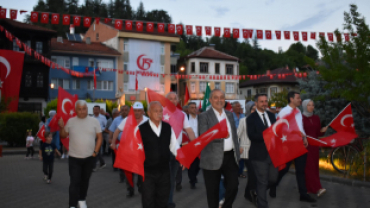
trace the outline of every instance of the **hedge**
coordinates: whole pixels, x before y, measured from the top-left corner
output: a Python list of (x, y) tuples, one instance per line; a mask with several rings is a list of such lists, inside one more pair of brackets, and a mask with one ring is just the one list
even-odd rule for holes
[(32, 135), (35, 136), (39, 128), (38, 125), (40, 121), (38, 114), (26, 112), (17, 112), (13, 113), (0, 113), (0, 140), (8, 142), (8, 146), (25, 146), (26, 142), (26, 138), (27, 130), (32, 128)]

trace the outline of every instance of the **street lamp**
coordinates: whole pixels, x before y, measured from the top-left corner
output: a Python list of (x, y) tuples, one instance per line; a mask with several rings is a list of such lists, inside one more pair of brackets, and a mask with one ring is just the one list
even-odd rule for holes
[(184, 65), (183, 67), (182, 65), (180, 68), (180, 72), (181, 70), (183, 72), (185, 69)]
[(51, 83), (50, 86), (51, 89), (54, 89), (55, 85), (54, 87), (54, 83)]

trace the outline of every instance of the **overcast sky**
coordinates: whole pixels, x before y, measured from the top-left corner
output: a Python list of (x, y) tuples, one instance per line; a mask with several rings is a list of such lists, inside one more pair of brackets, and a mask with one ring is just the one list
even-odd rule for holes
[[(331, 32), (337, 29), (342, 30), (344, 21), (343, 16), (343, 11), (349, 11), (349, 4), (353, 3), (358, 6), (358, 11), (367, 18), (370, 17), (370, 0), (279, 0), (197, 0), (142, 0), (145, 10), (162, 9), (167, 11), (172, 18), (173, 23), (177, 23), (182, 22), (183, 24), (207, 26), (213, 26), (247, 29), (278, 30), (327, 32)], [(0, 0), (0, 5), (5, 8), (31, 11), (33, 6), (37, 4), (38, 0)], [(281, 47), (285, 51), (294, 40), (277, 40), (273, 38), (273, 40), (263, 40), (259, 42), (263, 48), (267, 48), (276, 51)], [(131, 5), (135, 11), (141, 0), (131, 0)], [(18, 20), (22, 22), (26, 15), (18, 15)], [(315, 41), (302, 42), (306, 45), (310, 44), (315, 46)], [(81, 4), (85, 0), (79, 0)], [(107, 3), (110, 0), (102, 0)], [(367, 25), (370, 21), (367, 19)]]

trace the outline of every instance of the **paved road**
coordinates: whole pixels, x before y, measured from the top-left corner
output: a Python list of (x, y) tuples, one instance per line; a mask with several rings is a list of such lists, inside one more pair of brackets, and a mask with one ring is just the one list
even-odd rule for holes
[[(68, 191), (69, 181), (67, 160), (56, 160), (54, 166), (54, 174), (51, 185), (47, 184), (43, 181), (42, 163), (36, 159), (30, 160), (24, 160), (23, 156), (15, 155), (0, 158), (0, 207), (9, 208), (41, 208), (48, 207), (59, 208), (64, 208), (68, 207)], [(319, 199), (317, 203), (312, 204), (300, 202), (296, 183), (294, 175), (287, 174), (281, 183), (277, 190), (277, 199), (269, 199), (270, 208), (304, 208), (315, 207), (336, 208), (340, 207), (366, 208), (370, 208), (370, 189), (352, 187), (328, 182), (322, 182), (323, 186), (328, 189), (328, 193)], [(125, 185), (118, 183), (119, 178), (117, 172), (113, 172), (111, 166), (92, 174), (87, 200), (88, 208), (141, 208), (140, 195), (136, 193), (134, 197), (129, 199), (125, 197), (126, 192)], [(202, 176), (198, 177), (199, 182), (196, 190), (191, 190), (188, 181), (186, 172), (183, 173), (183, 190), (175, 193), (174, 199), (177, 204), (177, 208), (207, 208), (206, 200), (205, 189)], [(254, 207), (251, 203), (243, 198), (243, 193), (247, 179), (240, 179), (239, 193), (233, 207), (235, 208)], [(110, 158), (105, 157), (107, 164), (111, 164)]]

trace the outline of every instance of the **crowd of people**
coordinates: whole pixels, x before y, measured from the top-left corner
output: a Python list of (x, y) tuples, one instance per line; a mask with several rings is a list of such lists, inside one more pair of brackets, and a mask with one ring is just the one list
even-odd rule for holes
[[(134, 113), (142, 139), (143, 150), (145, 154), (144, 170), (145, 180), (139, 175), (133, 174), (137, 181), (137, 190), (141, 195), (143, 208), (172, 208), (177, 207), (173, 199), (174, 192), (182, 189), (182, 173), (184, 168), (176, 159), (177, 151), (182, 145), (186, 145), (190, 141), (183, 141), (183, 130), (191, 141), (197, 138), (222, 120), (226, 119), (228, 133), (227, 137), (214, 140), (204, 147), (199, 158), (194, 160), (187, 172), (191, 189), (196, 189), (198, 173), (202, 168), (208, 207), (213, 208), (231, 208), (239, 189), (239, 179), (247, 178), (247, 184), (243, 194), (245, 198), (260, 208), (268, 207), (267, 191), (271, 198), (277, 197), (276, 187), (288, 171), (292, 162), (288, 162), (285, 168), (279, 171), (273, 164), (263, 139), (263, 131), (272, 125), (280, 118), (297, 109), (296, 120), (302, 136), (302, 142), (307, 149), (308, 153), (294, 159), (297, 183), (300, 196), (299, 200), (305, 202), (313, 202), (317, 201), (310, 194), (314, 194), (319, 197), (327, 191), (320, 184), (318, 164), (320, 148), (308, 145), (306, 135), (317, 138), (326, 132), (327, 127), (322, 128), (319, 117), (313, 114), (314, 104), (312, 100), (306, 100), (302, 102), (303, 114), (298, 108), (301, 104), (300, 94), (296, 92), (289, 92), (287, 97), (288, 105), (277, 112), (275, 108), (268, 108), (268, 99), (266, 94), (257, 94), (254, 100), (246, 103), (243, 110), (239, 102), (232, 103), (232, 112), (225, 110), (225, 93), (218, 89), (211, 91), (209, 99), (211, 105), (205, 112), (201, 112), (197, 107), (195, 102), (190, 102), (183, 107), (183, 111), (178, 108), (169, 116), (167, 107), (163, 107), (160, 102), (154, 101), (149, 104), (146, 113), (142, 102), (136, 102), (130, 107), (126, 105), (112, 111), (112, 117), (106, 118), (106, 113), (98, 106), (93, 107), (94, 116), (88, 116), (86, 101), (78, 100), (75, 105), (76, 115), (65, 124), (61, 118), (58, 123), (60, 130), (56, 133), (45, 133), (46, 142), (41, 145), (39, 156), (43, 161), (43, 169), (45, 180), (50, 184), (53, 168), (54, 153), (60, 155), (59, 138), (69, 137), (69, 152), (63, 151), (64, 157), (68, 157), (70, 181), (69, 192), (69, 207), (87, 208), (86, 199), (89, 182), (92, 172), (107, 166), (102, 155), (112, 154), (112, 165), (116, 159), (115, 152), (118, 147), (131, 107)], [(133, 197), (136, 189), (125, 178), (124, 170), (112, 169), (119, 172), (119, 181), (127, 185), (127, 197)], [(165, 97), (176, 106), (179, 100), (176, 93), (171, 92)], [(32, 132), (28, 134), (27, 141), (32, 140)], [(33, 154), (28, 142), (28, 154)], [(55, 112), (51, 112), (49, 117), (54, 116)], [(245, 176), (245, 167), (248, 171)], [(49, 118), (45, 123), (51, 122)]]

